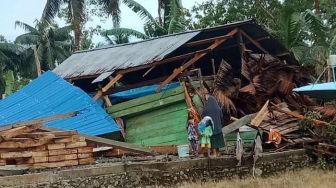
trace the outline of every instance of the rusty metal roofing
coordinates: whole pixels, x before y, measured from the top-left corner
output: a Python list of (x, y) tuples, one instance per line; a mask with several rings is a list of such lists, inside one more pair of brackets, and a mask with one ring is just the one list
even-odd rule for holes
[(118, 69), (125, 69), (131, 67), (139, 66), (161, 60), (164, 58), (176, 49), (191, 39), (201, 31), (193, 31), (190, 32), (151, 39), (134, 43), (127, 44), (108, 47), (85, 51), (77, 52), (72, 55), (60, 65), (54, 69), (55, 73), (64, 78), (71, 78), (83, 76), (95, 75), (99, 75), (106, 72), (113, 72)]
[[(85, 77), (98, 78), (92, 82), (98, 82), (106, 78), (109, 74), (113, 74), (116, 70), (120, 70), (140, 66), (162, 60), (178, 50), (182, 45), (188, 42), (211, 38), (221, 36), (228, 33), (232, 29), (238, 27), (244, 31), (254, 39), (263, 39), (259, 42), (263, 48), (267, 50), (271, 55), (288, 54), (289, 52), (282, 44), (268, 33), (263, 27), (259, 25), (253, 20), (245, 20), (247, 21), (242, 21), (214, 27), (174, 34), (132, 43), (96, 49), (77, 52), (72, 55), (54, 70), (55, 73), (66, 79)], [(283, 56), (283, 58), (291, 64), (296, 61), (293, 55)], [(250, 43), (245, 45), (252, 51), (258, 51), (259, 48)], [(227, 42), (224, 45), (228, 46), (233, 45), (235, 41), (231, 41), (231, 44)]]

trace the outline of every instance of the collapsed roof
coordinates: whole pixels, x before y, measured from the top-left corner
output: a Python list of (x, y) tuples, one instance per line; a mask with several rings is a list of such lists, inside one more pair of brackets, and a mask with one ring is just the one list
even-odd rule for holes
[[(296, 64), (297, 62), (293, 56), (279, 41), (274, 38), (253, 20), (249, 20), (216, 27), (179, 33), (128, 44), (119, 45), (84, 51), (80, 51), (73, 54), (54, 70), (55, 73), (68, 80), (77, 80), (90, 79), (88, 83), (100, 81), (112, 75), (130, 73), (129, 77), (122, 77), (125, 82), (137, 82), (140, 80), (156, 78), (171, 74), (176, 68), (186, 63), (187, 60), (204, 53), (204, 55), (196, 60), (195, 67), (202, 66), (199, 61), (210, 61), (210, 58), (227, 58), (236, 60), (240, 58), (240, 44), (243, 43), (247, 49), (257, 53), (268, 53), (283, 60), (290, 64)], [(240, 68), (240, 62), (233, 62), (235, 68)], [(215, 47), (211, 48), (211, 44), (215, 44), (219, 42)], [(145, 72), (151, 72), (148, 76)], [(219, 67), (219, 63), (215, 65)], [(239, 32), (239, 35), (234, 35)], [(201, 71), (207, 71), (206, 69)]]
[(118, 126), (112, 118), (88, 95), (83, 91), (67, 82), (52, 72), (48, 71), (15, 93), (0, 101), (0, 127), (20, 121), (25, 121), (72, 112), (80, 112), (76, 116), (60, 120), (47, 122), (45, 125), (54, 128), (69, 130), (76, 130), (80, 133), (93, 136), (97, 136), (118, 131), (120, 130)]

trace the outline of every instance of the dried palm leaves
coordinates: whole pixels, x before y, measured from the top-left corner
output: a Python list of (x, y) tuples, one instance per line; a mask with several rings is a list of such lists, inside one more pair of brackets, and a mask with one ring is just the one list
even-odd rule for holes
[(266, 101), (269, 100), (276, 103), (285, 102), (289, 103), (289, 106), (293, 108), (298, 109), (311, 102), (307, 98), (292, 92), (293, 88), (297, 85), (301, 85), (306, 84), (309, 79), (309, 75), (304, 74), (298, 66), (289, 65), (269, 55), (250, 54), (250, 56), (246, 57), (242, 63), (241, 70), (241, 76), (247, 81), (242, 88), (241, 85), (241, 80), (235, 77), (231, 67), (227, 62), (222, 61), (215, 79), (214, 86), (214, 95), (222, 106), (225, 109), (232, 114), (238, 113), (240, 115), (257, 112)]
[(215, 78), (214, 83), (215, 87), (214, 88), (213, 94), (221, 106), (229, 113), (236, 113), (237, 111), (236, 107), (231, 99), (238, 95), (240, 86), (240, 81), (239, 79), (235, 79), (234, 76), (233, 72), (231, 71), (231, 67), (228, 63), (223, 60), (220, 65), (219, 69)]

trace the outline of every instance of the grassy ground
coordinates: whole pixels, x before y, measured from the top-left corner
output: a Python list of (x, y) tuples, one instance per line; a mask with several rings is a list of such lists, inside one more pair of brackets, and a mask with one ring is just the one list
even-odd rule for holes
[(193, 183), (185, 184), (178, 187), (181, 188), (329, 188), (336, 187), (336, 170), (332, 171), (327, 171), (312, 169), (303, 169), (303, 170), (292, 172), (286, 172), (282, 174), (265, 178), (257, 177), (259, 178), (252, 178), (252, 177), (244, 179), (238, 179), (226, 180), (219, 182), (197, 183)]

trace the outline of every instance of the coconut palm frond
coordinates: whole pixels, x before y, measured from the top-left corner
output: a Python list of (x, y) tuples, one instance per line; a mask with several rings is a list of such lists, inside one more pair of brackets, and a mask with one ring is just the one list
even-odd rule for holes
[(172, 0), (170, 4), (170, 15), (168, 16), (170, 19), (169, 25), (168, 28), (168, 34), (176, 33), (181, 32), (185, 30), (185, 24), (184, 26), (182, 22), (183, 14), (182, 9), (179, 5), (177, 1), (178, 0)]
[(140, 4), (137, 2), (133, 0), (123, 0), (123, 3), (129, 7), (133, 11), (139, 15), (141, 19), (146, 20), (144, 21), (148, 24), (153, 24), (158, 25), (156, 21), (153, 16), (149, 13), (149, 11)]
[(25, 23), (20, 21), (16, 21), (15, 23), (15, 27), (19, 27), (23, 29), (28, 32), (32, 33), (33, 34), (39, 34), (39, 31), (35, 28)]
[(147, 35), (143, 34), (143, 33), (132, 29), (126, 28), (113, 28), (115, 29), (105, 30), (107, 31), (103, 32), (103, 35), (107, 36), (109, 35), (120, 36), (118, 35), (130, 36), (134, 36), (141, 39), (147, 39), (148, 37)]
[(18, 44), (23, 44), (28, 45), (37, 44), (39, 39), (40, 39), (40, 36), (38, 35), (33, 34), (29, 33), (25, 33), (27, 34), (23, 34), (17, 37), (16, 38), (14, 42)]
[(40, 19), (49, 23), (51, 23), (57, 14), (60, 10), (61, 6), (64, 2), (64, 0), (47, 0), (45, 7), (42, 14), (42, 19)]
[(313, 34), (313, 38), (310, 40), (312, 40), (321, 45), (327, 45), (327, 41), (325, 40), (327, 37), (328, 28), (323, 24), (323, 22), (319, 16), (318, 16), (310, 10), (306, 10), (306, 11), (302, 13), (302, 15), (304, 22), (304, 27), (308, 30)]

